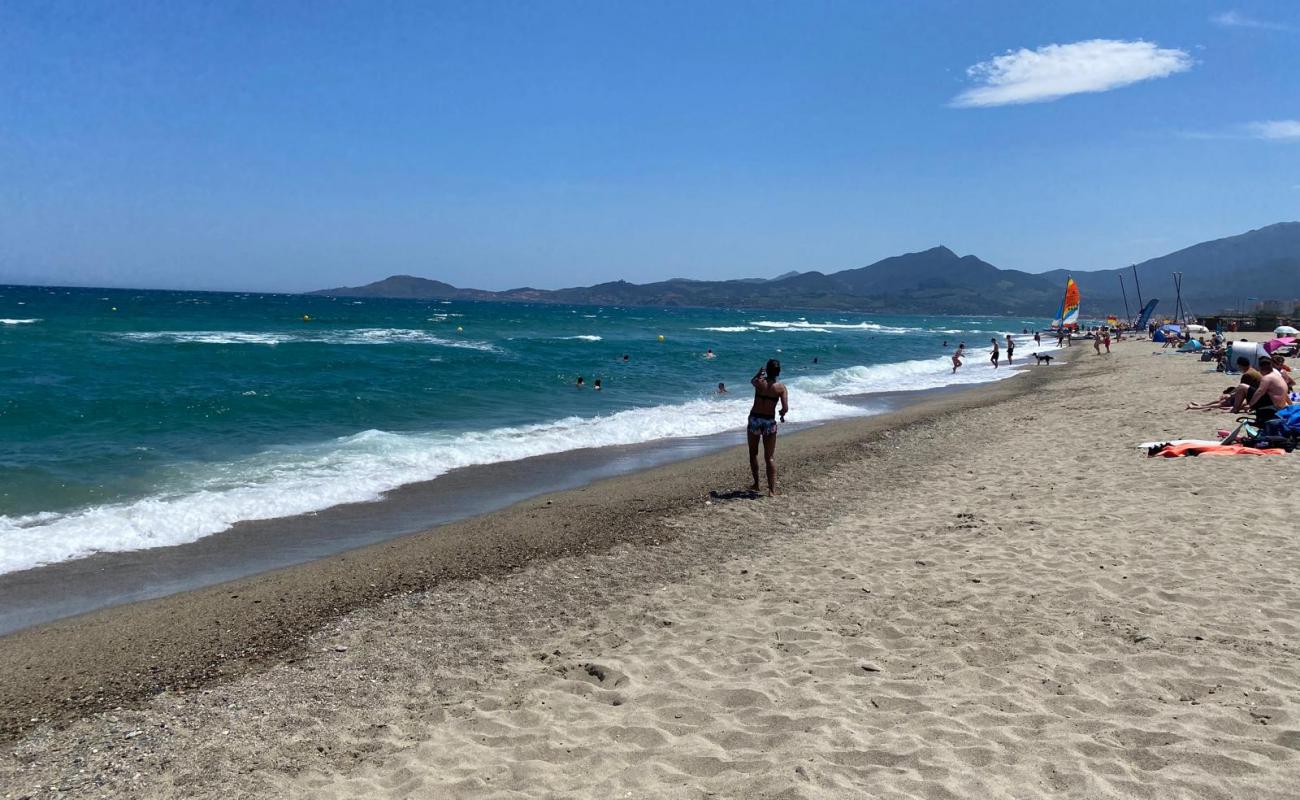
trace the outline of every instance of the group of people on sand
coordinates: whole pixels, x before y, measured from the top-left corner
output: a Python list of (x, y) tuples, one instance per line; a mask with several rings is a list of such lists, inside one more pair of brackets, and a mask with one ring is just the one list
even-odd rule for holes
[(1262, 425), (1277, 416), (1277, 411), (1290, 405), (1295, 383), (1291, 370), (1283, 355), (1275, 353), (1259, 355), (1254, 363), (1247, 356), (1237, 356), (1234, 366), (1239, 373), (1239, 383), (1225, 388), (1216, 400), (1205, 403), (1187, 403), (1186, 410), (1220, 410), (1238, 414), (1252, 412), (1258, 425)]

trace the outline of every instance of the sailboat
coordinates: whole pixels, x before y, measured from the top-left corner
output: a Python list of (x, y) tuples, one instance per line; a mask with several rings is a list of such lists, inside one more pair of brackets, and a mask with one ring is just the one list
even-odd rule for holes
[(1067, 329), (1072, 330), (1077, 329), (1080, 309), (1080, 293), (1077, 283), (1071, 278), (1067, 278), (1066, 288), (1058, 311), (1051, 325), (1051, 329)]

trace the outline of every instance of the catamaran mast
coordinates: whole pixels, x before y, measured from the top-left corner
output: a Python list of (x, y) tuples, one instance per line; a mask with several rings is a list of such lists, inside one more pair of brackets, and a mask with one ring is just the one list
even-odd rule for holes
[(1176, 315), (1175, 320), (1180, 324), (1185, 324), (1185, 313), (1181, 299), (1181, 286), (1182, 272), (1173, 272), (1172, 274), (1176, 291), (1176, 302), (1175, 311)]
[(1144, 306), (1144, 302), (1141, 294), (1140, 285), (1136, 268), (1136, 263), (1131, 267), (1133, 271), (1139, 306)]
[(1126, 291), (1122, 272), (1118, 274), (1121, 285), (1121, 290), (1125, 308), (1125, 321), (1131, 326), (1134, 320), (1131, 316), (1129, 307), (1127, 303)]

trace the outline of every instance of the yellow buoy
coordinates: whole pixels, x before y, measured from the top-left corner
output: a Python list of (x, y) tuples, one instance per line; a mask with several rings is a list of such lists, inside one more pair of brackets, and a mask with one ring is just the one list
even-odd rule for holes
[(458, 326), (456, 330), (458, 334), (463, 332), (463, 327), (459, 326)]
[(666, 340), (665, 339), (664, 335), (660, 335), (657, 337), (659, 342), (663, 342)]
[(111, 311), (115, 312), (119, 310), (118, 309), (117, 307), (113, 307), (112, 306)]
[(302, 318), (304, 322), (309, 322), (312, 318), (308, 315), (304, 314)]

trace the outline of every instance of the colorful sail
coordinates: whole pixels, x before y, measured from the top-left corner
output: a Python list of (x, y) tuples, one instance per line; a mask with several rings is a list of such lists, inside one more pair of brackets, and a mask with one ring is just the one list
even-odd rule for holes
[(1078, 327), (1080, 293), (1076, 283), (1072, 278), (1068, 278), (1065, 292), (1057, 313), (1052, 322), (1052, 327), (1057, 328), (1063, 327), (1074, 328)]
[(1062, 327), (1077, 328), (1080, 311), (1080, 294), (1078, 286), (1073, 279), (1069, 277), (1062, 303)]

